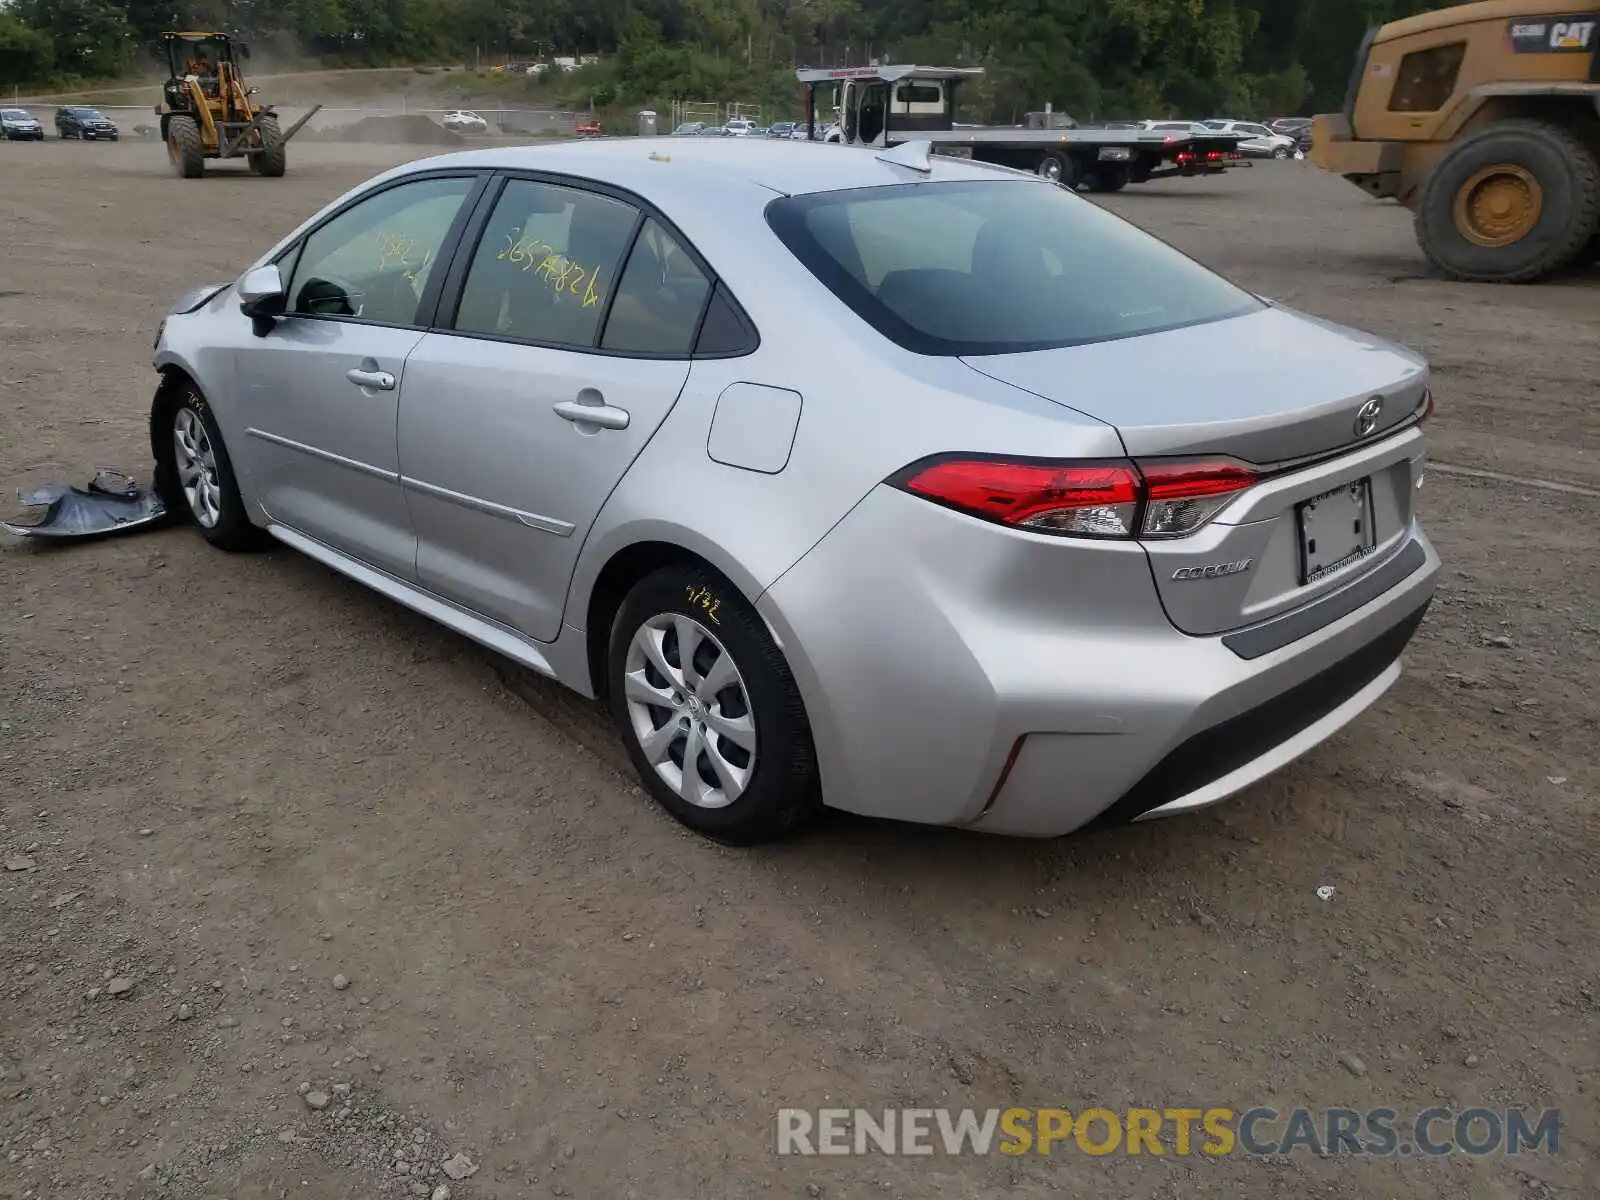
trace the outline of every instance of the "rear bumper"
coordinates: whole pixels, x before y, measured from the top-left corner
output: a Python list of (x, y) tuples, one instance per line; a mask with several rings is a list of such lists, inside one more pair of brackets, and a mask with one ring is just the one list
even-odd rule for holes
[(870, 815), (1036, 838), (1196, 808), (1224, 799), (1296, 758), (1367, 709), (1398, 676), (1398, 660), (1432, 598), (1440, 563), (1424, 533), (1413, 523), (1401, 553), (1416, 564), (1381, 593), (1290, 641), (1245, 658), (1221, 636), (1187, 636), (1170, 625), (1154, 593), (1143, 549), (1104, 542), (1088, 548), (1007, 531), (880, 487), (762, 597), (757, 605), (783, 646), (807, 705), (829, 805)]

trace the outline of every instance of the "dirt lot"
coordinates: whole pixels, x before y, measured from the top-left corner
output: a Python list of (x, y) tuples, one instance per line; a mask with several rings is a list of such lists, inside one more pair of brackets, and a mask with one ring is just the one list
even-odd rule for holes
[[(645, 801), (600, 722), (551, 687), (508, 679), (492, 656), (291, 553), (222, 557), (183, 527), (55, 553), (0, 541), (0, 1197), (429, 1195), (442, 1182), (459, 1198), (767, 1196), (1439, 1197), (1460, 1200), (1595, 1196), (1600, 1075), (1600, 847), (1596, 819), (1600, 648), (1600, 275), (1512, 291), (1430, 280), (1404, 216), (1301, 164), (1275, 164), (1212, 183), (1170, 181), (1117, 196), (1114, 207), (1268, 296), (1405, 340), (1433, 357), (1440, 404), (1423, 510), (1448, 568), (1403, 680), (1373, 712), (1291, 769), (1207, 815), (1085, 838), (1035, 844), (836, 818), (788, 845), (736, 853), (687, 836)], [(0, 145), (0, 487), (145, 467), (150, 343), (163, 308), (190, 283), (232, 276), (280, 230), (404, 151), (303, 145), (282, 182), (222, 173), (197, 184), (169, 178), (158, 146)], [(1561, 1108), (1559, 1154), (1516, 1158), (1104, 1156), (779, 1158), (774, 1151), (778, 1106), (1392, 1107), (1405, 1117), (1434, 1105)], [(458, 1153), (479, 1167), (460, 1182), (439, 1172)]]

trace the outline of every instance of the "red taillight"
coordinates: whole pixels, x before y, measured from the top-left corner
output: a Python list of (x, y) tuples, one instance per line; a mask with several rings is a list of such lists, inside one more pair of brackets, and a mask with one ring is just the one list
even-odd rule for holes
[(966, 459), (950, 459), (913, 470), (901, 486), (914, 493), (977, 516), (1009, 525), (1051, 533), (1097, 537), (1130, 537), (1140, 496), (1138, 474), (1130, 463), (1057, 464)]
[(1174, 537), (1190, 533), (1207, 523), (1240, 492), (1251, 486), (1256, 480), (1256, 472), (1246, 465), (1230, 459), (1212, 460), (1153, 460), (1139, 463), (1145, 483), (1147, 501), (1140, 529), (1144, 537)]
[(1129, 462), (1058, 463), (967, 458), (950, 458), (915, 464), (889, 482), (905, 490), (957, 510), (1006, 525), (1057, 535), (1106, 538), (1173, 537), (1193, 532), (1213, 518), (1239, 492), (1254, 484), (1257, 474), (1247, 465), (1230, 460), (1157, 460), (1137, 465)]

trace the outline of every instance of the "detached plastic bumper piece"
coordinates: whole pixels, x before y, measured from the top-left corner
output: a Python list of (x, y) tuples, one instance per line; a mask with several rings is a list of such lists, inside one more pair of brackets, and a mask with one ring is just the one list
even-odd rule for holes
[(0, 521), (0, 527), (20, 537), (57, 540), (97, 538), (155, 525), (168, 516), (166, 506), (154, 492), (141, 488), (133, 478), (115, 471), (103, 470), (95, 475), (86, 488), (59, 484), (18, 492), (18, 500), (23, 507), (40, 510), (31, 520)]

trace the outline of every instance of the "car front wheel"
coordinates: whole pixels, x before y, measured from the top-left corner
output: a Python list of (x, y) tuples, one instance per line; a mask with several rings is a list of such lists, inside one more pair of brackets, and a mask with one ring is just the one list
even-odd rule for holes
[(157, 488), (171, 512), (188, 512), (202, 538), (221, 549), (235, 552), (258, 548), (268, 541), (264, 532), (250, 522), (243, 503), (236, 478), (215, 417), (203, 395), (191, 385), (184, 384), (158, 401), (158, 425), (164, 416), (166, 445), (157, 444)]
[(730, 844), (751, 844), (786, 835), (814, 817), (821, 807), (816, 758), (804, 705), (784, 656), (754, 608), (723, 577), (702, 566), (665, 567), (638, 582), (622, 603), (611, 632), (607, 677), (610, 711), (647, 791), (679, 822), (705, 835)]

